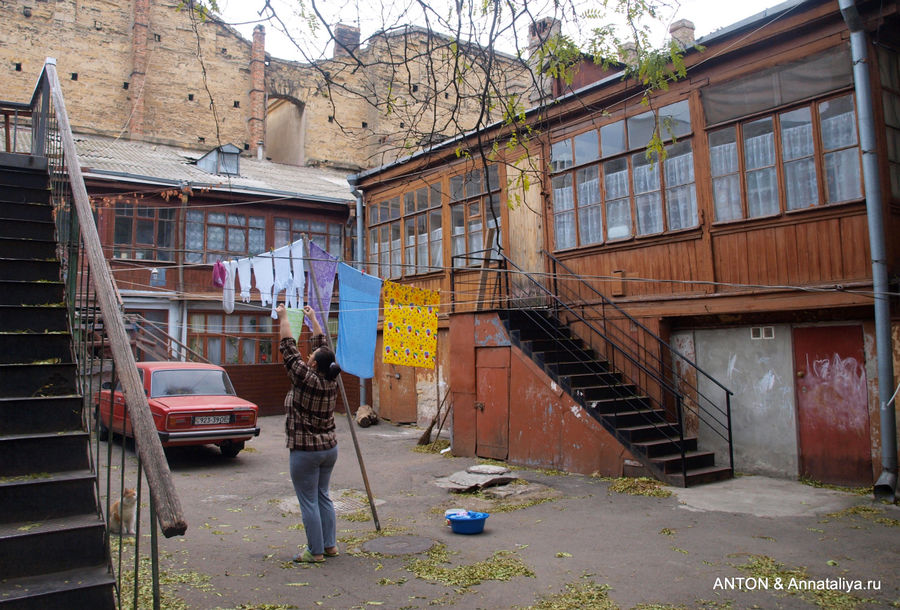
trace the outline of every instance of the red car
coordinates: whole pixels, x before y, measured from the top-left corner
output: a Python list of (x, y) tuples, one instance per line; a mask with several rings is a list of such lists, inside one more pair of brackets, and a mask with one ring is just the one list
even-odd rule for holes
[[(257, 425), (258, 405), (237, 397), (226, 371), (219, 366), (201, 363), (160, 361), (156, 362), (136, 362), (161, 443), (165, 447), (212, 444), (217, 444), (225, 457), (235, 457), (244, 447), (246, 441), (259, 434), (260, 429)], [(107, 440), (110, 430), (129, 437), (133, 435), (130, 419), (127, 415), (121, 385), (111, 392), (108, 381), (95, 397), (99, 419), (99, 433), (101, 440)], [(110, 402), (114, 404), (110, 419)]]

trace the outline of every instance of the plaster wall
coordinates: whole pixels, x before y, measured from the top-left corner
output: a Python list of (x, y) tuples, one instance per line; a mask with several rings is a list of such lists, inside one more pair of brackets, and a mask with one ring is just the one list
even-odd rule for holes
[[(698, 366), (734, 392), (731, 402), (735, 471), (795, 478), (798, 471), (796, 409), (793, 376), (791, 329), (789, 325), (775, 325), (773, 339), (751, 339), (750, 327), (689, 331), (676, 333), (680, 335), (692, 335)], [(727, 463), (727, 444), (701, 422), (699, 430), (700, 446), (717, 452), (717, 463)], [(698, 381), (702, 393), (710, 395), (720, 393), (716, 386), (701, 377)]]

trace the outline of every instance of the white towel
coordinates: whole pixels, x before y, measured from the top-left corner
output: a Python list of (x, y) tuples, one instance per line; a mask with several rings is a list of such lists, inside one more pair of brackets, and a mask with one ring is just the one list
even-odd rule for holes
[(233, 260), (224, 261), (224, 266), (226, 270), (226, 275), (223, 288), (223, 310), (229, 314), (233, 312), (234, 308), (235, 286), (235, 279), (238, 263)]
[(292, 279), (293, 277), (292, 286), (288, 293), (292, 303), (289, 307), (302, 308), (303, 304), (303, 297), (305, 290), (304, 248), (304, 244), (301, 238), (291, 244)]
[(274, 281), (276, 292), (283, 290), (289, 290), (292, 285), (292, 270), (290, 258), (290, 245), (286, 245), (275, 250), (273, 254), (275, 270)]
[(251, 259), (247, 258), (237, 260), (237, 272), (241, 287), (240, 294), (241, 300), (246, 303), (251, 302), (250, 288), (251, 290)]
[(251, 262), (257, 290), (260, 292), (261, 305), (268, 305), (272, 301), (274, 284), (274, 275), (272, 253), (263, 253), (252, 258)]

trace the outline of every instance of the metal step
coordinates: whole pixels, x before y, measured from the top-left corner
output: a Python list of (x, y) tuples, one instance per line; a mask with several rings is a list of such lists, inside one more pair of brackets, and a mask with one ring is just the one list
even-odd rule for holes
[(3, 477), (0, 482), (0, 523), (48, 519), (97, 512), (96, 497), (96, 476), (92, 471), (86, 469), (74, 471), (49, 473), (36, 472), (16, 477)]
[(26, 220), (14, 218), (8, 218), (0, 216), (0, 237), (18, 239), (39, 239), (48, 240), (55, 239), (56, 229), (56, 225), (52, 221), (32, 220)]
[(76, 431), (82, 429), (82, 397), (78, 395), (67, 395), (69, 396), (29, 398), (0, 398), (0, 435), (15, 435), (49, 433), (55, 433), (63, 431)]
[(71, 336), (68, 331), (40, 332), (6, 332), (0, 332), (0, 364), (9, 364), (16, 363), (27, 364), (72, 362), (71, 347), (70, 348)]
[[(685, 451), (684, 461), (689, 472), (697, 469), (710, 467), (715, 465), (715, 453), (707, 451)], [(680, 453), (675, 453), (652, 458), (652, 462), (658, 466), (664, 474), (669, 474), (673, 473), (678, 474), (682, 474), (682, 457)]]
[(37, 434), (0, 436), (0, 477), (15, 477), (41, 473), (45, 474), (91, 468), (88, 451), (89, 433), (80, 430)]
[(56, 248), (56, 242), (52, 240), (24, 239), (4, 237), (0, 239), (0, 258), (28, 259), (39, 260), (47, 260), (56, 259), (57, 255)]
[(48, 202), (27, 202), (23, 203), (13, 202), (4, 202), (0, 201), (0, 218), (49, 222), (53, 222), (52, 207)]
[(0, 304), (13, 306), (32, 305), (64, 304), (64, 285), (60, 280), (45, 282), (35, 282), (24, 280), (10, 280), (4, 277), (0, 282)]
[(26, 260), (11, 258), (0, 258), (0, 276), (6, 280), (28, 281), (32, 283), (38, 283), (48, 281), (60, 281), (60, 264), (58, 260)]
[(58, 518), (0, 524), (0, 573), (6, 578), (18, 578), (76, 568), (84, 568), (103, 564), (106, 560), (105, 537), (105, 524), (97, 512)]
[(687, 475), (687, 480), (681, 473), (673, 473), (665, 476), (666, 481), (671, 484), (683, 487), (688, 487), (729, 479), (733, 477), (732, 469), (726, 466), (708, 466), (710, 467), (699, 468), (688, 470)]
[(67, 309), (63, 304), (50, 305), (29, 306), (15, 305), (0, 305), (0, 333), (9, 332), (55, 332), (68, 330)]
[(115, 577), (110, 573), (108, 565), (105, 561), (103, 564), (68, 570), (36, 576), (0, 580), (0, 607), (4, 610), (69, 610), (76, 609), (105, 610), (114, 610), (116, 606), (114, 587)]
[(76, 372), (74, 365), (68, 364), (0, 364), (0, 377), (3, 381), (0, 385), (0, 397), (27, 397), (71, 395), (77, 393)]

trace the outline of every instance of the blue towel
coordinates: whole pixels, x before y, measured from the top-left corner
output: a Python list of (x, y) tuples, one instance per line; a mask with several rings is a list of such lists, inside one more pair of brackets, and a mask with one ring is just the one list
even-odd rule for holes
[(379, 308), (382, 280), (357, 270), (344, 263), (338, 264), (339, 293), (339, 325), (336, 358), (343, 371), (364, 379), (374, 377), (374, 357), (376, 345)]

